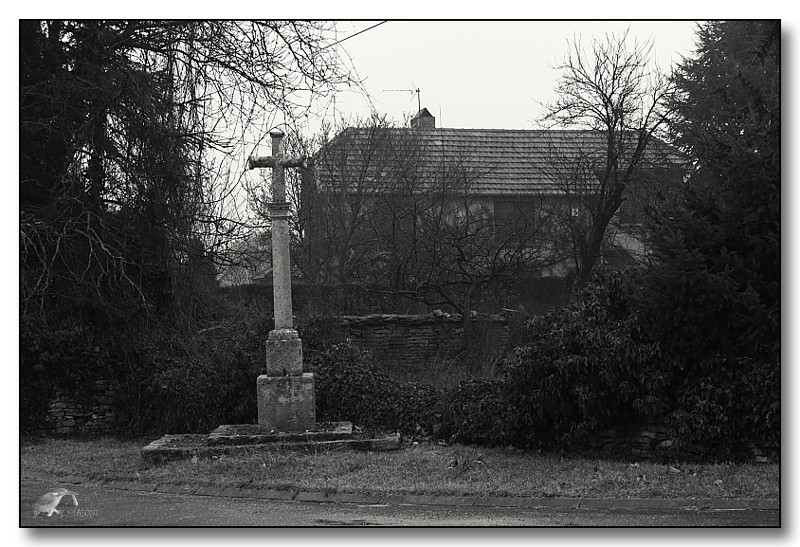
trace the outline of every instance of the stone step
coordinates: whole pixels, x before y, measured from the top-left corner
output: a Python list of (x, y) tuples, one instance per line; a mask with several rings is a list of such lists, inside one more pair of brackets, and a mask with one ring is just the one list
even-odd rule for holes
[(249, 454), (284, 450), (314, 452), (337, 450), (356, 450), (377, 452), (399, 450), (401, 446), (401, 435), (397, 434), (380, 437), (342, 439), (321, 441), (313, 440), (235, 445), (207, 445), (207, 435), (187, 434), (167, 435), (150, 443), (141, 450), (143, 461), (154, 464), (177, 460), (195, 458), (210, 458), (215, 456)]
[(273, 443), (302, 442), (340, 440), (352, 438), (352, 422), (343, 421), (343, 422), (318, 423), (313, 430), (294, 432), (280, 432), (255, 424), (220, 425), (206, 439), (208, 446), (234, 445), (236, 446), (245, 445)]

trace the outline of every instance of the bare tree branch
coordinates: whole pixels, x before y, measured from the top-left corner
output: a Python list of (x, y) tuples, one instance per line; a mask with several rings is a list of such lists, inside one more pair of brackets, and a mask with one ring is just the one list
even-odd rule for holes
[(671, 83), (652, 62), (652, 42), (632, 42), (626, 31), (622, 36), (606, 35), (604, 40), (593, 40), (589, 52), (583, 48), (579, 37), (574, 38), (563, 63), (557, 67), (563, 72), (556, 88), (559, 97), (549, 105), (541, 123), (551, 128), (579, 128), (602, 135), (602, 145), (598, 146), (598, 139), (589, 139), (577, 153), (573, 150), (566, 157), (564, 151), (555, 146), (551, 148), (550, 166), (568, 203), (576, 199), (580, 205), (577, 214), (554, 214), (571, 244), (577, 268), (576, 285), (583, 285), (588, 281), (610, 240), (611, 225), (636, 179), (655, 134), (660, 130), (668, 116), (667, 103), (674, 91)]

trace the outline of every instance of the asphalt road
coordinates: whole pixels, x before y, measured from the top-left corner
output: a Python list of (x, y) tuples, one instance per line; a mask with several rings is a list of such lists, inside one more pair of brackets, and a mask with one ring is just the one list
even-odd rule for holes
[(20, 486), (20, 527), (105, 526), (159, 527), (241, 527), (382, 526), (467, 527), (471, 526), (580, 527), (608, 526), (621, 527), (738, 527), (779, 526), (781, 513), (777, 510), (749, 509), (723, 510), (693, 509), (587, 509), (503, 507), (463, 507), (440, 505), (367, 504), (289, 502), (151, 492), (140, 492), (99, 487), (80, 486), (72, 488), (78, 493), (79, 507), (73, 507), (69, 499), (64, 499), (59, 507), (61, 514), (48, 517), (43, 514), (33, 517), (33, 502), (54, 485), (31, 479), (24, 479)]

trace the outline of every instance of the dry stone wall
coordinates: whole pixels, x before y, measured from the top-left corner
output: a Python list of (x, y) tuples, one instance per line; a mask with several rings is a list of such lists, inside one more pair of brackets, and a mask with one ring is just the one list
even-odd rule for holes
[[(393, 315), (379, 314), (363, 316), (340, 316), (335, 319), (334, 328), (343, 336), (359, 347), (368, 350), (381, 361), (401, 366), (432, 366), (439, 362), (463, 357), (468, 346), (465, 336), (464, 317), (457, 315), (435, 312), (423, 315)], [(479, 315), (472, 318), (471, 328), (472, 352), (480, 352), (481, 358), (487, 360), (499, 356), (508, 348), (510, 337), (509, 320), (504, 316)]]
[(113, 391), (106, 380), (95, 380), (93, 388), (93, 392), (89, 402), (82, 402), (73, 397), (60, 393), (51, 401), (43, 429), (45, 431), (67, 436), (76, 434), (97, 433), (106, 433), (114, 430), (117, 422), (113, 404), (115, 400)]
[(675, 454), (676, 447), (669, 435), (665, 425), (656, 423), (638, 426), (605, 429), (597, 432), (589, 444), (595, 453), (606, 456), (636, 459), (662, 459)]
[[(681, 446), (671, 437), (665, 424), (658, 423), (605, 429), (596, 432), (588, 443), (591, 455), (617, 459), (664, 461), (676, 460), (687, 461), (707, 461), (712, 447), (704, 447), (696, 444)], [(741, 453), (749, 455), (753, 462), (764, 463), (771, 461), (778, 461), (779, 447), (757, 447), (748, 445), (740, 447)]]

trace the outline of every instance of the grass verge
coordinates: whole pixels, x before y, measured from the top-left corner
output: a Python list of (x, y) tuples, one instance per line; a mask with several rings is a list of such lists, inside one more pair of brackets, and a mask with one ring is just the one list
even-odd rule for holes
[(54, 439), (21, 442), (21, 473), (135, 480), (146, 483), (196, 484), (226, 486), (246, 485), (263, 488), (374, 494), (459, 495), (482, 496), (618, 498), (779, 498), (779, 464), (680, 464), (676, 466), (645, 462), (631, 463), (581, 458), (566, 458), (510, 449), (430, 444), (411, 445), (398, 452), (369, 453), (346, 451), (309, 454), (283, 451), (242, 455), (207, 460), (174, 462), (157, 466), (148, 466), (141, 460), (140, 449), (149, 441), (103, 438), (90, 440)]

